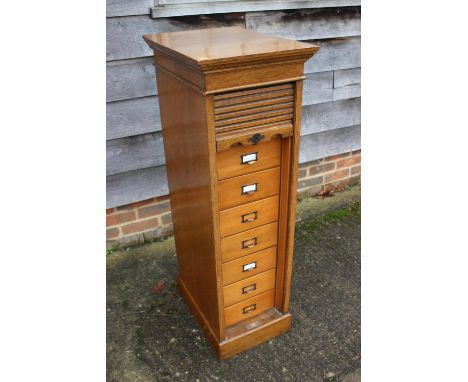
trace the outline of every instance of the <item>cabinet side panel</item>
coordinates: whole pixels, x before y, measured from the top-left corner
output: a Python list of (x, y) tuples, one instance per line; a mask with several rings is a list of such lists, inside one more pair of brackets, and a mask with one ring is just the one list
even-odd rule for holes
[(199, 308), (210, 329), (216, 337), (220, 339), (219, 305), (216, 273), (217, 269), (215, 256), (214, 225), (212, 202), (212, 184), (210, 168), (209, 148), (205, 97), (195, 90), (162, 70), (158, 70), (157, 77), (168, 181), (179, 270), (179, 274), (188, 292)]
[(302, 103), (303, 80), (300, 80), (296, 82), (295, 101), (294, 124), (294, 131), (292, 141), (290, 167), (289, 207), (286, 241), (285, 265), (284, 276), (283, 293), (282, 312), (287, 313), (289, 309), (291, 281), (292, 273), (292, 265), (294, 246), (294, 236), (296, 213), (298, 170), (298, 162), (300, 138)]
[(276, 308), (281, 311), (283, 307), (284, 288), (285, 278), (287, 250), (288, 235), (289, 219), (290, 219), (289, 212), (290, 203), (289, 200), (289, 195), (291, 172), (291, 163), (292, 141), (293, 137), (282, 138), (281, 155), (281, 180), (280, 203), (279, 215), (278, 234), (277, 273), (275, 305)]

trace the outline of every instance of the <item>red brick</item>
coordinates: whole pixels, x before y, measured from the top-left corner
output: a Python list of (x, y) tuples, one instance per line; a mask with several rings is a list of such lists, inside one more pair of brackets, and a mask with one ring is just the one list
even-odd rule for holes
[(156, 198), (152, 198), (136, 202), (130, 203), (129, 204), (116, 207), (117, 210), (119, 211), (133, 209), (146, 205), (153, 203), (159, 200), (157, 199), (159, 198), (154, 197)]
[(323, 163), (326, 160), (324, 158), (320, 159), (319, 159), (308, 162), (302, 166), (308, 166), (306, 167), (313, 166)]
[(309, 176), (312, 176), (321, 173), (327, 172), (335, 169), (335, 163), (333, 162), (329, 163), (325, 163), (310, 167), (309, 168)]
[(111, 215), (106, 216), (106, 226), (111, 226), (135, 220), (136, 216), (135, 211), (128, 211), (126, 212), (118, 213)]
[(132, 208), (136, 208), (150, 204), (155, 202), (156, 200), (156, 198), (151, 198), (149, 199), (133, 203), (131, 205)]
[(159, 201), (163, 201), (171, 199), (170, 198), (170, 196), (168, 195), (161, 195), (163, 196), (159, 196), (154, 199), (159, 202)]
[(157, 218), (153, 218), (147, 220), (134, 222), (121, 227), (123, 234), (125, 235), (133, 233), (140, 232), (154, 228), (158, 226), (159, 222)]
[(354, 155), (356, 156), (352, 156), (345, 159), (339, 160), (337, 163), (337, 168), (349, 167), (360, 163), (360, 155)]
[(298, 188), (301, 189), (303, 188), (315, 186), (323, 183), (323, 178), (322, 176), (318, 176), (320, 177), (309, 178), (301, 180), (298, 183)]
[(325, 158), (325, 161), (333, 161), (335, 160), (344, 158), (350, 156), (350, 153), (348, 152), (346, 153), (340, 154), (332, 156)]
[(108, 215), (114, 212), (115, 209), (113, 208), (108, 208), (110, 209), (106, 209), (106, 214)]
[(299, 168), (298, 177), (299, 179), (303, 178), (307, 176), (307, 169), (303, 168), (301, 168), (300, 170)]
[(170, 205), (169, 201), (164, 201), (157, 204), (155, 204), (138, 209), (138, 217), (141, 218), (145, 218), (158, 215), (169, 212), (170, 210)]
[(128, 205), (124, 205), (116, 207), (117, 210), (120, 211), (124, 210), (128, 210), (132, 208), (131, 205), (132, 204), (126, 204)]
[(165, 225), (172, 224), (172, 218), (171, 213), (167, 214), (161, 216), (162, 224)]
[(359, 164), (358, 166), (352, 167), (351, 170), (351, 175), (360, 174), (361, 172), (361, 167)]
[(106, 237), (107, 239), (111, 239), (115, 238), (119, 236), (119, 232), (118, 228), (108, 228), (106, 231)]
[(349, 176), (349, 169), (342, 169), (329, 174), (325, 175), (325, 183), (326, 183), (341, 179), (346, 177)]

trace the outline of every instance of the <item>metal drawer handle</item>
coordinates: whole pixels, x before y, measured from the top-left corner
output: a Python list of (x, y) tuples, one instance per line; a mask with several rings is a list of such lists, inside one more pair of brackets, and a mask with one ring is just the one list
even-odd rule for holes
[(257, 157), (258, 152), (252, 152), (254, 153), (244, 154), (246, 155), (241, 155), (241, 165), (248, 164), (252, 164), (256, 162), (257, 162), (258, 158)]
[(245, 264), (241, 267), (243, 268), (243, 272), (247, 272), (251, 270), (256, 269), (257, 266), (256, 261), (252, 262), (247, 264)]
[(255, 310), (256, 310), (256, 304), (253, 304), (249, 306), (243, 308), (243, 314), (246, 314), (251, 312)]
[(241, 187), (242, 190), (241, 195), (247, 194), (251, 194), (255, 193), (258, 189), (258, 183), (255, 183), (251, 184), (245, 185)]
[(257, 237), (256, 237), (242, 241), (242, 249), (245, 249), (252, 248), (257, 245)]
[(256, 283), (252, 284), (242, 288), (242, 294), (246, 294), (252, 292), (256, 290)]
[(257, 219), (257, 211), (253, 211), (255, 212), (248, 213), (241, 216), (241, 223), (251, 222)]

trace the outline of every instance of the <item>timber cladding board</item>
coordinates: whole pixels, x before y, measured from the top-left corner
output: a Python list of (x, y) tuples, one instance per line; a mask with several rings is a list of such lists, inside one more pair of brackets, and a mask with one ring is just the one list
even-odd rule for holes
[(307, 40), (306, 42), (311, 43), (320, 47), (313, 60), (306, 61), (304, 68), (304, 73), (310, 73), (334, 70), (356, 68), (361, 66), (361, 36), (356, 36), (354, 37), (348, 37), (318, 40)]
[[(106, 208), (114, 207), (154, 197), (168, 194), (167, 179), (165, 165), (141, 169), (107, 176), (107, 203)], [(329, 156), (355, 150), (360, 148), (360, 125), (358, 125), (323, 131), (318, 133), (301, 136), (301, 143), (299, 155), (299, 162), (303, 163)]]
[(106, 17), (137, 15), (149, 14), (151, 8), (155, 5), (155, 0), (106, 0)]
[(107, 63), (106, 72), (106, 101), (109, 102), (142, 97), (151, 96), (157, 94), (157, 90), (155, 72), (153, 61), (150, 57), (142, 58), (129, 60), (117, 61)]
[(144, 134), (123, 138), (107, 141), (106, 150), (106, 158), (107, 164), (106, 171), (106, 175), (112, 175), (124, 172), (136, 170), (165, 164), (165, 158), (162, 132)]
[(361, 0), (317, 0), (299, 1), (277, 0), (252, 0), (254, 1), (236, 0), (213, 1), (201, 0), (178, 0), (174, 1), (168, 0), (106, 0), (106, 17), (141, 15), (149, 14), (151, 12), (153, 17), (167, 17), (204, 14), (236, 12), (243, 12), (267, 10), (272, 10), (332, 7), (353, 6), (360, 5)]
[(326, 72), (322, 72), (310, 74), (307, 75), (304, 81), (303, 86), (302, 105), (308, 105), (316, 103), (321, 103), (331, 101), (333, 98), (333, 87), (334, 75), (333, 71), (328, 71)]
[(161, 124), (158, 98), (154, 96), (107, 103), (106, 106), (106, 139), (108, 140), (149, 133), (159, 131), (161, 131)]
[(333, 100), (338, 100), (356, 97), (360, 97), (361, 91), (361, 68), (354, 68), (340, 71), (336, 71), (334, 77), (334, 81)]
[(355, 36), (359, 36), (361, 33), (360, 21), (361, 13), (360, 7), (347, 7), (345, 8), (307, 9), (303, 9), (295, 11), (273, 12), (255, 12), (246, 14), (246, 27), (258, 32), (296, 40), (305, 40)]
[(303, 105), (309, 105), (350, 98), (360, 97), (360, 68), (333, 71), (308, 74), (304, 82)]
[(138, 201), (149, 199), (157, 196), (166, 195), (169, 193), (168, 189), (166, 169), (165, 166), (159, 166), (122, 173), (106, 177), (106, 208), (116, 207)]
[(235, 12), (246, 12), (270, 10), (302, 9), (313, 8), (333, 7), (354, 6), (360, 5), (360, 0), (298, 0), (294, 1), (282, 0), (226, 0), (220, 1), (198, 0), (178, 0), (174, 1), (168, 0), (159, 0), (157, 6), (153, 7), (151, 13), (152, 17), (167, 17), (187, 15)]
[[(284, 0), (269, 0), (268, 3), (264, 0), (217, 0), (221, 1), (239, 6), (244, 6), (244, 3), (250, 4), (258, 2), (266, 6), (271, 6), (272, 3), (282, 3), (286, 5), (286, 3), (292, 3), (302, 7), (305, 5), (310, 7), (317, 6), (324, 7), (337, 6), (341, 6), (360, 5), (361, 1), (351, 0), (291, 0), (286, 1)], [(154, 5), (180, 5), (187, 6), (191, 4), (210, 4), (216, 1), (206, 0), (156, 0)], [(308, 3), (310, 4), (303, 4)]]
[(244, 14), (226, 14), (228, 15), (208, 16), (194, 16), (180, 17), (176, 19), (152, 19), (147, 16), (136, 16), (107, 18), (106, 38), (107, 44), (106, 60), (116, 60), (152, 56), (152, 51), (142, 38), (145, 34), (180, 31), (198, 29), (203, 29), (230, 26), (244, 26)]
[(286, 38), (298, 40), (312, 40), (356, 36), (360, 35), (360, 8), (349, 7), (351, 8), (331, 8), (283, 12), (279, 11), (273, 12), (264, 12), (242, 13), (201, 16), (188, 16), (175, 19), (152, 19), (145, 15), (141, 16), (117, 17), (107, 19), (107, 49), (106, 56), (108, 61), (152, 56), (151, 50), (142, 38), (142, 35), (155, 33), (233, 26), (244, 27), (260, 32)]
[(302, 111), (302, 118), (301, 137), (308, 135), (330, 130), (361, 124), (361, 97), (357, 98), (354, 98), (311, 105), (303, 106)]
[(325, 131), (319, 133), (308, 135), (301, 137), (301, 149), (299, 155), (299, 163), (305, 163), (317, 159), (319, 159), (337, 154), (356, 150), (361, 148), (360, 133), (360, 125)]

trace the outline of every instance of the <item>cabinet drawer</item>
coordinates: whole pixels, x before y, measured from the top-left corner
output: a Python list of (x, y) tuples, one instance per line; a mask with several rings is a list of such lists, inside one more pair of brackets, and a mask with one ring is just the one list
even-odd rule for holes
[(249, 146), (237, 146), (221, 152), (217, 153), (216, 163), (218, 180), (222, 180), (228, 178), (279, 166), (281, 158), (281, 139), (277, 138), (267, 142)]
[(276, 168), (264, 170), (248, 174), (225, 180), (219, 182), (218, 186), (219, 192), (219, 209), (222, 210), (251, 202), (275, 195), (279, 194), (280, 178), (280, 168), (276, 166)]
[(274, 222), (249, 230), (221, 239), (221, 248), (222, 262), (230, 261), (267, 248), (277, 244), (278, 227), (278, 223)]
[(274, 290), (271, 290), (254, 297), (253, 297), (224, 309), (225, 326), (229, 326), (233, 324), (243, 320), (254, 316), (264, 311), (273, 307), (274, 303)]
[(276, 269), (272, 269), (267, 271), (223, 287), (224, 305), (226, 307), (249, 298), (274, 288), (275, 284)]
[(222, 211), (219, 213), (220, 219), (220, 235), (223, 237), (231, 235), (269, 223), (273, 222), (278, 220), (279, 195), (275, 196)]
[(227, 285), (261, 273), (276, 267), (276, 255), (277, 247), (275, 246), (231, 261), (222, 264), (223, 285)]

